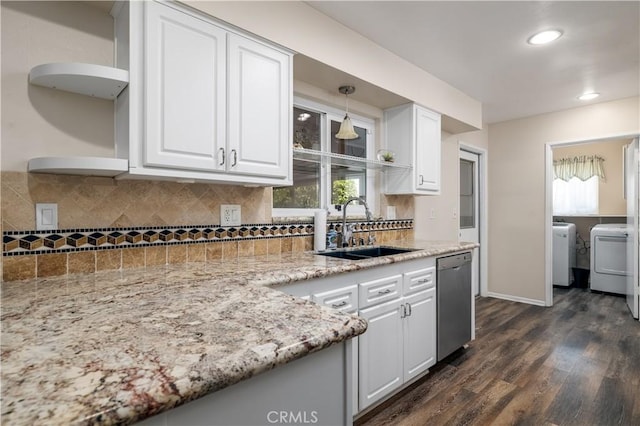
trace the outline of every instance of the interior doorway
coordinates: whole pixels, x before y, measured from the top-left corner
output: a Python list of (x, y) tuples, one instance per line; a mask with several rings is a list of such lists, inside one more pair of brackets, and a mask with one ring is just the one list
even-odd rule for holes
[[(545, 222), (546, 233), (545, 252), (545, 304), (552, 307), (553, 301), (554, 280), (553, 267), (559, 257), (553, 252), (555, 231), (558, 227), (554, 220), (575, 224), (577, 239), (576, 245), (577, 253), (576, 260), (577, 268), (588, 273), (592, 262), (591, 229), (600, 224), (631, 224), (632, 228), (628, 233), (633, 236), (638, 234), (638, 207), (637, 192), (630, 196), (635, 200), (629, 204), (637, 206), (635, 211), (628, 211), (627, 200), (622, 197), (628, 193), (624, 185), (628, 180), (623, 171), (629, 164), (633, 164), (636, 171), (640, 167), (639, 158), (623, 160), (623, 153), (637, 135), (622, 135), (598, 139), (550, 143), (546, 145), (546, 159), (545, 163), (546, 189)], [(597, 211), (593, 213), (576, 211), (559, 214), (554, 209), (554, 191), (563, 190), (554, 187), (554, 154), (573, 154), (583, 151), (589, 155), (589, 147), (599, 147), (609, 153), (604, 163), (604, 178), (596, 179), (599, 183)], [(636, 293), (629, 299), (638, 298), (638, 269), (637, 264), (629, 269), (629, 281), (636, 284), (632, 290)], [(637, 237), (631, 247), (635, 247), (637, 253)], [(562, 182), (555, 178), (556, 185)], [(576, 204), (576, 208), (584, 207)]]
[(459, 241), (474, 242), (481, 245), (474, 250), (472, 269), (472, 288), (475, 295), (486, 296), (487, 290), (487, 235), (486, 182), (486, 151), (476, 147), (460, 143), (459, 148)]

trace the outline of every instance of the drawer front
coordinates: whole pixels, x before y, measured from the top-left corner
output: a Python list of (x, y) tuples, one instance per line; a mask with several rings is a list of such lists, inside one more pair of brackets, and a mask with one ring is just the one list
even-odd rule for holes
[(402, 275), (398, 274), (376, 280), (360, 283), (359, 287), (359, 305), (360, 309), (372, 305), (380, 303), (400, 297), (402, 289)]
[(312, 300), (316, 303), (348, 313), (356, 312), (358, 308), (358, 289), (357, 285), (352, 285), (347, 287), (343, 287), (338, 289), (312, 295)]
[(430, 288), (435, 287), (436, 281), (436, 266), (427, 268), (406, 273), (404, 278), (403, 287), (403, 294), (406, 295)]

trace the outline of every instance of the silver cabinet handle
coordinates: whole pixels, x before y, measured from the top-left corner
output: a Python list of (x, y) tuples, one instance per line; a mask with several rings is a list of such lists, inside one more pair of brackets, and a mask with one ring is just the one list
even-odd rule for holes
[(418, 284), (423, 284), (429, 282), (429, 278), (425, 278), (420, 280), (419, 279)]
[(406, 306), (403, 304), (401, 304), (400, 307), (401, 308), (400, 317), (401, 319), (406, 317)]
[(237, 153), (236, 149), (232, 149), (233, 157), (233, 162), (231, 166), (231, 167), (235, 167), (237, 164)]
[(225, 164), (225, 149), (223, 148), (219, 148), (219, 154), (221, 151), (221, 162), (218, 164), (221, 166)]
[(419, 175), (419, 179), (420, 179), (419, 185), (423, 185), (424, 183), (424, 179), (423, 175)]
[(412, 308), (410, 304), (411, 303), (407, 303), (406, 305), (408, 308), (408, 314), (405, 316), (411, 316), (412, 312)]
[(339, 308), (347, 305), (347, 303), (346, 301), (342, 301), (342, 302), (335, 304), (331, 304), (332, 308)]
[(378, 291), (378, 294), (381, 295), (387, 294), (391, 293), (391, 289), (386, 289), (382, 291)]

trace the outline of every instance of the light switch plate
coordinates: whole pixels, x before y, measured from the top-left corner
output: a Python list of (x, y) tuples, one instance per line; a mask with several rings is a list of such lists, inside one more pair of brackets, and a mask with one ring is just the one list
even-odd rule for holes
[(221, 205), (220, 210), (221, 226), (237, 226), (241, 225), (241, 205)]
[(58, 220), (57, 203), (36, 203), (36, 230), (53, 230), (58, 229)]

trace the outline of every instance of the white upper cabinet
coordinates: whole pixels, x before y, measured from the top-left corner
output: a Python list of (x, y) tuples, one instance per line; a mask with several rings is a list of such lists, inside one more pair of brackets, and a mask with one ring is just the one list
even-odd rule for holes
[(440, 115), (420, 106), (413, 104), (407, 104), (386, 110), (384, 114), (385, 136), (387, 148), (396, 153), (396, 161), (412, 165), (412, 170), (388, 170), (386, 175), (385, 194), (397, 194), (436, 195), (440, 193), (441, 132), (441, 119)]
[(292, 181), (291, 137), (292, 83), (292, 53), (229, 27), (213, 18), (172, 3), (146, 1), (124, 3), (120, 11), (116, 12), (116, 57), (120, 67), (130, 69), (130, 85), (116, 101), (116, 152), (118, 157), (128, 159), (130, 167), (128, 177), (155, 177), (165, 179), (206, 181), (258, 185), (290, 185)]
[(231, 33), (228, 37), (229, 98), (228, 103), (229, 124), (228, 138), (231, 161), (230, 168), (235, 172), (282, 178), (288, 177), (291, 152), (291, 143), (284, 144), (280, 141), (289, 141), (291, 109), (290, 94), (290, 55), (278, 51), (250, 39)]
[(226, 31), (209, 23), (199, 20), (179, 11), (152, 2), (147, 5), (145, 17), (145, 54), (146, 64), (145, 87), (145, 134), (144, 165), (167, 167), (190, 170), (212, 171), (224, 168), (218, 157), (219, 151), (225, 148), (226, 94)]

